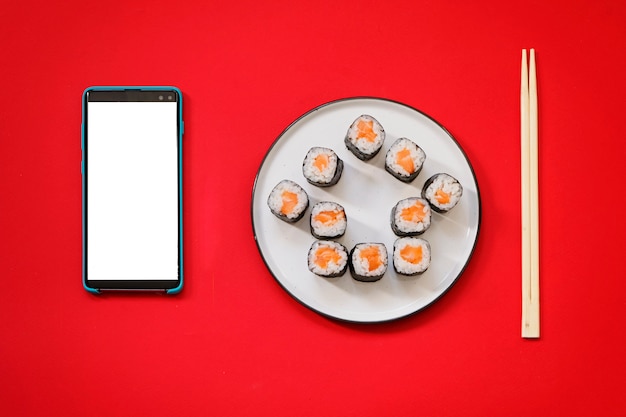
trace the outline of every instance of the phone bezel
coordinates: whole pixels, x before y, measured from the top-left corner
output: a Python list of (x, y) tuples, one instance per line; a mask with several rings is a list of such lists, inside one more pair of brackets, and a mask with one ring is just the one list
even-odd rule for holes
[[(81, 149), (82, 157), (81, 165), (82, 183), (82, 274), (83, 288), (92, 293), (98, 293), (109, 290), (129, 290), (164, 291), (169, 294), (174, 294), (181, 291), (183, 284), (183, 229), (182, 158), (183, 139), (184, 127), (182, 113), (182, 93), (177, 87), (167, 86), (95, 86), (84, 89), (82, 103)], [(128, 102), (147, 101), (157, 101), (153, 98), (163, 95), (172, 94), (177, 105), (177, 143), (178, 185), (178, 279), (174, 280), (90, 280), (87, 273), (87, 233), (88, 211), (87, 203), (88, 147), (87, 129), (89, 117), (87, 104), (91, 96), (96, 95), (98, 99), (92, 101), (124, 101)]]

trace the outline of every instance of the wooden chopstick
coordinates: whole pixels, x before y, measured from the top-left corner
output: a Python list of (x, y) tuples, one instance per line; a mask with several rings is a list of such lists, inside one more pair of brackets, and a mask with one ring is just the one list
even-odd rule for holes
[(522, 56), (520, 105), (521, 111), (521, 151), (522, 227), (522, 338), (538, 338), (540, 334), (539, 313), (539, 256), (538, 199), (538, 133), (536, 72), (535, 53), (534, 49), (530, 49), (529, 63), (527, 63), (526, 49), (522, 49)]

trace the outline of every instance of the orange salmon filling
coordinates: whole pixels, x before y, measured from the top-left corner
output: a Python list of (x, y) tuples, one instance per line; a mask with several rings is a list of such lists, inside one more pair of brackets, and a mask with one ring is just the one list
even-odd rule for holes
[(375, 246), (371, 246), (360, 250), (360, 257), (367, 260), (369, 264), (369, 268), (368, 268), (370, 272), (379, 268), (382, 264), (379, 248)]
[(327, 246), (319, 246), (315, 253), (315, 263), (321, 268), (327, 268), (328, 264), (331, 262), (338, 264), (341, 258), (335, 249)]
[(415, 167), (411, 156), (410, 149), (404, 148), (397, 153), (396, 158), (396, 163), (402, 167), (406, 171), (409, 173), (413, 173), (415, 171)]
[(319, 154), (315, 159), (313, 163), (314, 166), (321, 172), (325, 170), (328, 167), (329, 163), (329, 159), (328, 155), (324, 154)]
[(408, 222), (419, 222), (423, 221), (426, 216), (425, 207), (421, 202), (416, 202), (415, 204), (409, 207), (403, 209), (401, 213), (401, 217)]
[(297, 194), (289, 191), (283, 191), (281, 196), (282, 200), (281, 212), (283, 215), (287, 215), (291, 213), (298, 202), (298, 198)]
[(414, 246), (407, 245), (407, 246), (400, 250), (400, 254), (401, 258), (410, 263), (414, 264), (418, 264), (422, 261), (423, 255), (423, 251), (421, 246), (414, 247)]
[(435, 194), (435, 197), (440, 204), (446, 204), (450, 202), (450, 194), (443, 191), (442, 189), (438, 189)]
[(317, 221), (330, 226), (334, 224), (338, 221), (344, 218), (344, 212), (338, 211), (321, 211), (313, 218)]
[(373, 121), (368, 121), (360, 120), (357, 125), (358, 132), (357, 139), (363, 138), (370, 142), (374, 142), (377, 136), (373, 129)]

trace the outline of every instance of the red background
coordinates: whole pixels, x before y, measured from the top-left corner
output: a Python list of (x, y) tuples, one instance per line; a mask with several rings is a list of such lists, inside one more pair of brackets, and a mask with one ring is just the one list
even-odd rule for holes
[[(626, 3), (614, 0), (500, 2), (496, 1), (243, 1), (154, 1), (43, 2), (5, 0), (0, 11), (0, 235), (0, 415), (151, 415), (222, 415), (241, 416), (520, 415), (617, 416), (626, 414), (625, 377), (624, 216), (624, 98), (626, 91)], [(269, 146), (287, 125), (314, 106), (340, 98), (363, 95), (390, 98), (421, 109), (445, 125), (463, 146), (474, 166), (482, 195), (483, 213), (478, 245), (469, 266), (455, 286), (439, 302), (409, 318), (378, 325), (345, 324), (324, 318), (296, 302), (272, 278), (256, 249), (250, 218), (250, 198), (255, 174)], [(81, 203), (80, 148), (81, 92), (89, 85), (169, 85), (179, 86), (184, 94), (185, 143), (184, 192), (186, 283), (181, 295), (89, 295), (81, 286)], [(542, 337), (538, 340), (521, 339), (519, 89), (520, 49), (531, 47), (537, 50), (539, 101)]]

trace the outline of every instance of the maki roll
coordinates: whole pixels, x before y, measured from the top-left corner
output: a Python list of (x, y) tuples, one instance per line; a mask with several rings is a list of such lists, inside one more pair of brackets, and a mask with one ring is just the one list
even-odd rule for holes
[(359, 243), (350, 251), (349, 264), (350, 270), (352, 277), (356, 280), (366, 282), (372, 282), (380, 280), (386, 272), (388, 263), (388, 257), (385, 245), (381, 243)]
[(296, 222), (302, 218), (309, 204), (308, 196), (305, 190), (296, 183), (290, 180), (281, 180), (272, 190), (267, 201), (269, 207), (272, 213), (282, 220), (291, 223)]
[(395, 177), (404, 182), (410, 182), (414, 180), (421, 170), (426, 157), (425, 152), (416, 144), (412, 141), (406, 138), (398, 138), (391, 146), (387, 152), (385, 160), (385, 169)]
[(430, 265), (431, 258), (430, 243), (424, 239), (413, 237), (403, 237), (398, 239), (394, 242), (393, 255), (393, 265), (395, 270), (398, 274), (410, 276), (421, 274), (427, 270)]
[(399, 236), (415, 236), (423, 233), (431, 226), (431, 208), (426, 200), (418, 197), (412, 197), (399, 201), (393, 208), (391, 212), (391, 227), (394, 233)]
[(332, 149), (320, 147), (312, 147), (307, 153), (304, 160), (302, 168), (303, 174), (309, 183), (321, 187), (326, 187), (334, 185), (339, 181), (343, 170), (343, 162)]
[(338, 242), (319, 240), (313, 243), (308, 252), (308, 267), (311, 272), (317, 275), (328, 278), (342, 276), (346, 271), (348, 267), (348, 253), (346, 248)]
[(311, 232), (313, 236), (319, 239), (330, 238), (336, 238), (341, 236), (345, 233), (347, 225), (347, 220), (344, 208), (340, 204), (324, 201), (316, 204), (311, 210), (310, 223)]
[(368, 160), (374, 157), (380, 150), (383, 144), (385, 137), (385, 132), (381, 124), (374, 118), (368, 115), (361, 115), (351, 125), (345, 137), (345, 143), (348, 149), (358, 158), (362, 160)]
[(422, 197), (427, 200), (433, 210), (439, 213), (446, 213), (458, 204), (463, 192), (463, 188), (459, 182), (455, 178), (448, 174), (444, 173), (438, 173), (429, 178), (425, 183), (422, 190)]

